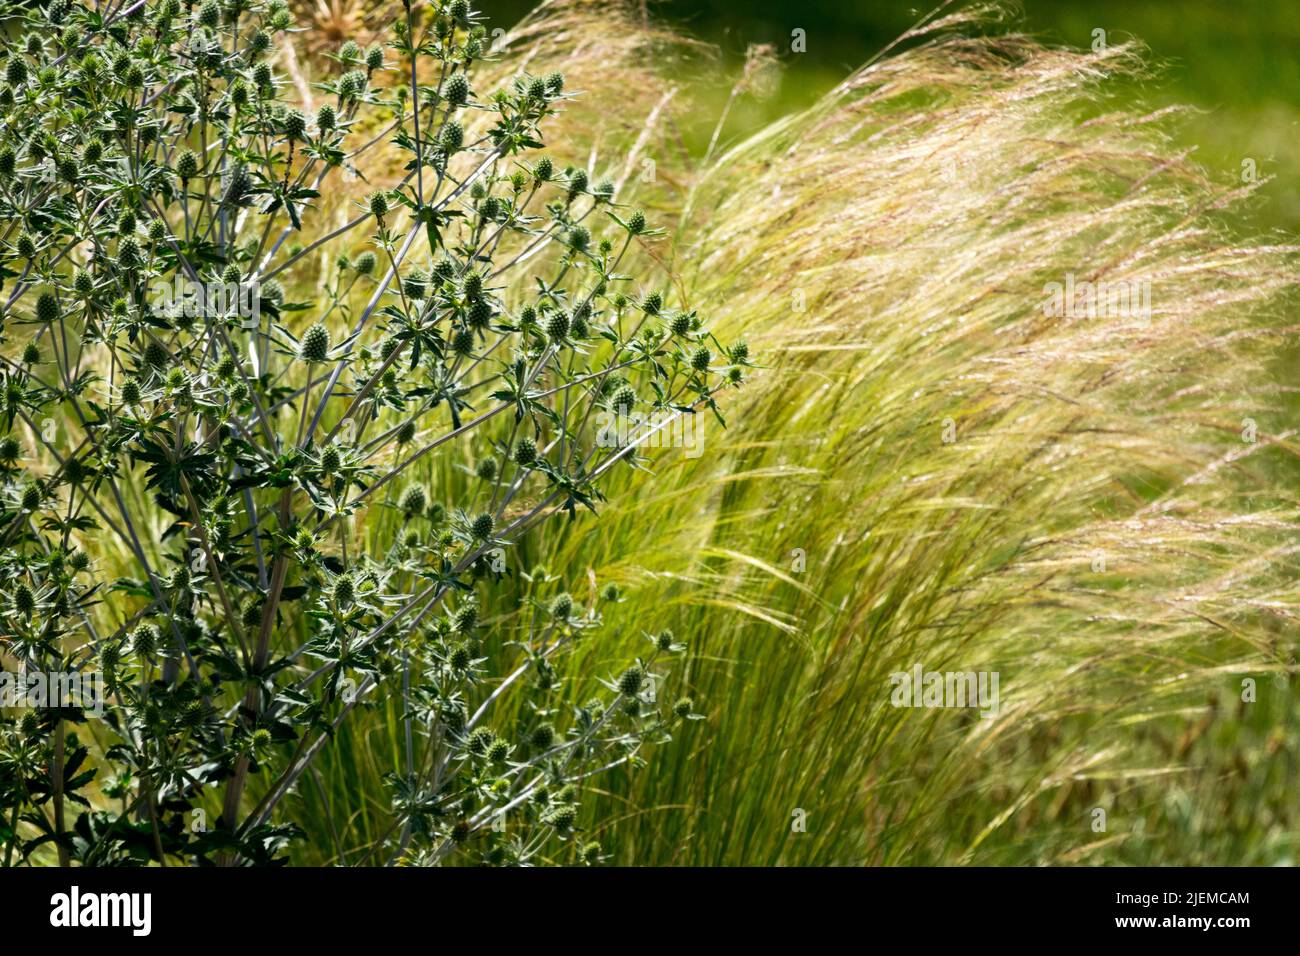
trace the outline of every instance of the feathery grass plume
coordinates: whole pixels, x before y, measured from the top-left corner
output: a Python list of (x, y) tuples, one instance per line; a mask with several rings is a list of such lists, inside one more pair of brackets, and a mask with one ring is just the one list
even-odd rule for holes
[[(1044, 48), (1016, 34), (975, 39), (946, 32), (979, 24), (961, 16), (936, 25), (942, 36), (858, 72), (812, 109), (737, 143), (700, 179), (683, 232), (696, 252), (683, 279), (692, 298), (780, 360), (736, 411), (725, 454), (679, 464), (680, 487), (713, 486), (713, 524), (672, 527), (638, 499), (636, 523), (656, 529), (655, 543), (614, 538), (630, 557), (646, 546), (707, 555), (694, 581), (724, 591), (696, 599), (672, 589), (644, 600), (708, 601), (695, 615), (707, 646), (693, 672), (717, 745), (730, 755), (649, 775), (635, 790), (646, 804), (690, 802), (699, 815), (667, 815), (642, 827), (695, 862), (1049, 862), (1070, 854), (1130, 862), (1262, 862), (1282, 857), (1288, 798), (1237, 834), (1232, 814), (1198, 813), (1194, 825), (1222, 856), (1176, 836), (1164, 810), (1197, 791), (1224, 807), (1228, 792), (1200, 784), (1188, 760), (1151, 742), (1184, 726), (1177, 710), (1218, 715), (1223, 731), (1260, 751), (1268, 719), (1296, 706), (1293, 695), (1238, 718), (1241, 677), (1291, 672), (1296, 596), (1295, 501), (1276, 480), (1296, 451), (1286, 430), (1243, 443), (1243, 418), (1278, 421), (1279, 398), (1265, 367), (1292, 334), (1282, 317), (1296, 290), (1296, 248), (1233, 242), (1211, 212), (1238, 197), (1174, 153), (1164, 118), (1110, 110), (1104, 79), (1141, 68), (1139, 50), (1121, 46), (1090, 54)], [(921, 661), (930, 670), (999, 671), (1002, 707), (992, 719), (891, 707), (890, 676)], [(1070, 278), (1150, 293), (1151, 309), (1077, 317), (1049, 315), (1053, 289)], [(1092, 807), (1143, 816), (1147, 837), (1103, 840), (1085, 828)], [(795, 807), (821, 818), (806, 834), (790, 832)], [(742, 760), (738, 739), (766, 742)], [(678, 495), (662, 492), (663, 508), (682, 509)], [(785, 630), (802, 641), (755, 639)]]
[[(1297, 249), (1234, 238), (1216, 215), (1248, 191), (1216, 184), (1171, 145), (1169, 112), (1140, 115), (1107, 102), (1107, 80), (1142, 72), (1142, 51), (1122, 45), (1091, 53), (1049, 48), (1011, 32), (982, 37), (998, 10), (980, 9), (931, 21), (812, 107), (722, 149), (702, 174), (664, 160), (658, 179), (682, 186), (678, 286), (693, 306), (718, 315), (720, 337), (743, 335), (763, 363), (721, 437), (698, 459), (661, 455), (653, 488), (627, 472), (596, 536), (581, 524), (538, 543), (537, 558), (558, 572), (588, 568), (626, 584), (616, 619), (691, 636), (689, 710), (706, 715), (692, 746), (656, 754), (652, 774), (612, 779), (598, 807), (668, 806), (625, 822), (612, 845), (616, 860), (645, 863), (1274, 863), (1292, 858), (1297, 744), (1278, 730), (1299, 713), (1294, 691), (1297, 584), (1294, 436), (1284, 427), (1269, 362), (1293, 336)], [(1001, 683), (997, 712), (893, 706), (891, 678), (920, 664), (928, 671), (997, 672)], [(626, 51), (640, 43), (608, 5), (550, 3), (525, 26), (533, 42), (550, 36), (548, 23)], [(627, 143), (632, 124), (574, 105), (565, 112), (576, 142)], [(1089, 282), (1120, 290), (1119, 308), (1058, 309), (1060, 290)], [(571, 670), (606, 675), (613, 648), (578, 647)], [(553, 67), (538, 46), (514, 52), (534, 69)], [(1110, 833), (1091, 830), (1094, 809), (1110, 814)], [(1243, 701), (1245, 678), (1259, 682), (1258, 699)], [(609, 52), (605, 69), (634, 69)], [(659, 191), (660, 216), (675, 196)]]

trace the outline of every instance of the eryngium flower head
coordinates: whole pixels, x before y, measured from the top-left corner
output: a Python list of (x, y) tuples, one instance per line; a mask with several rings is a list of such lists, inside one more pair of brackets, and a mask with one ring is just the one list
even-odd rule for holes
[(544, 751), (551, 747), (555, 736), (555, 731), (553, 726), (548, 723), (544, 723), (537, 726), (533, 731), (531, 737), (531, 743), (536, 749)]
[(712, 357), (710, 351), (705, 347), (701, 346), (691, 355), (691, 366), (697, 371), (707, 371)]
[(358, 273), (362, 275), (371, 275), (375, 270), (377, 263), (377, 255), (372, 251), (368, 250), (359, 254), (353, 262), (353, 266)]
[(676, 702), (673, 707), (673, 713), (680, 718), (687, 718), (693, 711), (693, 702), (691, 698), (687, 697), (683, 697)]
[(563, 592), (552, 599), (550, 606), (550, 611), (552, 615), (558, 619), (563, 620), (567, 619), (572, 612), (573, 606), (573, 599), (567, 592)]
[(159, 644), (161, 635), (158, 627), (151, 623), (141, 623), (132, 633), (132, 648), (137, 655), (148, 656), (154, 653)]
[(641, 210), (635, 210), (629, 218), (627, 223), (629, 231), (635, 235), (640, 234), (645, 231), (647, 224), (645, 213)]
[(629, 696), (636, 695), (643, 685), (645, 674), (640, 665), (633, 665), (625, 670), (618, 680), (618, 686), (620, 693)]
[(325, 132), (332, 130), (336, 126), (337, 115), (333, 106), (329, 104), (324, 104), (318, 110), (316, 116), (316, 125), (320, 131)]
[(412, 515), (423, 512), (427, 504), (427, 496), (424, 488), (419, 485), (412, 485), (406, 489), (400, 499), (399, 506), (403, 512)]
[(444, 89), (444, 97), (447, 102), (455, 106), (461, 106), (465, 104), (471, 91), (468, 80), (463, 73), (455, 73), (448, 81)]
[(175, 170), (178, 177), (184, 180), (192, 179), (198, 174), (199, 162), (197, 154), (191, 149), (186, 149), (181, 153), (176, 162)]
[(576, 808), (569, 805), (561, 805), (548, 810), (542, 817), (543, 822), (554, 827), (558, 830), (566, 831), (572, 828), (576, 820)]
[(170, 360), (170, 354), (165, 346), (156, 341), (150, 341), (146, 347), (143, 356), (145, 363), (149, 366), (156, 368), (161, 368), (167, 365)]
[(491, 458), (485, 458), (479, 462), (476, 468), (476, 474), (481, 480), (488, 481), (493, 481), (497, 476), (498, 469), (496, 460)]
[(535, 442), (532, 438), (524, 436), (517, 443), (514, 452), (514, 461), (521, 466), (525, 467), (529, 467), (536, 461), (537, 455), (537, 447)]
[(549, 317), (546, 330), (548, 337), (555, 341), (559, 341), (565, 338), (569, 331), (569, 317), (567, 313), (563, 311), (556, 311)]
[(441, 145), (448, 152), (453, 152), (460, 149), (464, 140), (464, 129), (458, 121), (450, 120), (443, 126), (440, 138)]
[(495, 520), (492, 514), (484, 512), (473, 519), (470, 529), (474, 538), (481, 540), (485, 540), (490, 538), (495, 528)]
[(36, 306), (36, 319), (43, 324), (49, 324), (58, 320), (60, 312), (58, 300), (53, 292), (45, 291), (39, 295)]
[(309, 363), (320, 363), (326, 361), (330, 346), (330, 336), (327, 328), (321, 323), (316, 323), (306, 330), (299, 344), (299, 358)]
[(20, 582), (14, 589), (14, 603), (16, 611), (23, 617), (30, 617), (35, 609), (35, 600), (34, 595), (29, 586), (24, 582)]
[(468, 633), (474, 630), (478, 619), (478, 606), (472, 602), (468, 602), (459, 606), (452, 616), (451, 623), (454, 630), (458, 633)]
[(291, 140), (300, 141), (305, 137), (307, 126), (306, 116), (300, 111), (292, 108), (285, 116), (282, 124), (284, 135)]
[(355, 597), (355, 587), (352, 578), (345, 574), (336, 579), (333, 589), (333, 598), (337, 605), (344, 607), (351, 605)]
[(613, 408), (618, 412), (626, 414), (633, 408), (637, 400), (635, 390), (631, 387), (625, 385), (618, 390), (613, 397), (612, 404)]

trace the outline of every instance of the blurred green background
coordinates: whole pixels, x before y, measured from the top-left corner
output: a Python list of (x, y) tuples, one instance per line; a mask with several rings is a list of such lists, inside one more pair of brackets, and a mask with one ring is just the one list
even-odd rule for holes
[[(1157, 73), (1153, 81), (1116, 89), (1125, 98), (1154, 108), (1182, 103), (1196, 108), (1181, 124), (1183, 144), (1224, 184), (1241, 178), (1244, 160), (1253, 160), (1259, 179), (1271, 178), (1247, 212), (1255, 229), (1281, 229), (1294, 236), (1300, 223), (1300, 159), (1292, 148), (1300, 130), (1300, 8), (1294, 0), (1026, 0), (1011, 8), (1014, 25), (1046, 42), (1076, 47), (1091, 46), (1095, 30), (1103, 29), (1110, 44), (1134, 38), (1148, 46)], [(813, 101), (936, 6), (891, 0), (745, 0), (651, 0), (649, 14), (716, 45), (730, 65), (739, 66), (749, 43), (772, 43), (786, 67), (779, 93), (762, 105), (747, 103), (733, 113), (724, 137), (734, 137), (750, 126)], [(513, 22), (533, 7), (531, 0), (483, 0), (481, 7), (497, 23)], [(791, 53), (791, 34), (796, 28), (806, 31), (806, 53)], [(728, 91), (719, 87), (720, 103)]]

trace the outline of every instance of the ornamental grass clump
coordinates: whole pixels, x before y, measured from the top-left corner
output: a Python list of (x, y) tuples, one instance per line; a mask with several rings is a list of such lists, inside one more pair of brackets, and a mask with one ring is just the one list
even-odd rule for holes
[[(494, 601), (524, 533), (547, 518), (597, 510), (606, 475), (636, 458), (636, 442), (606, 448), (596, 438), (596, 414), (615, 378), (668, 416), (715, 415), (727, 379), (699, 357), (725, 348), (699, 323), (669, 332), (632, 304), (637, 278), (620, 271), (656, 233), (641, 211), (619, 206), (616, 190), (540, 155), (546, 121), (570, 96), (559, 74), (475, 82), (489, 45), (482, 19), (462, 0), (405, 8), (383, 46), (344, 44), (314, 106), (294, 102), (275, 55), (294, 22), (285, 0), (234, 5), (138, 1), (106, 15), (67, 0), (38, 9), (6, 8), (0, 173), (4, 427), (0, 651), (7, 669), (104, 675), (103, 719), (79, 702), (52, 702), (0, 723), (5, 862), (267, 864), (281, 859), (298, 831), (287, 801), (351, 715), (378, 700), (400, 701), (401, 770), (388, 778), (389, 821), (367, 852), (337, 862), (594, 862), (600, 845), (576, 840), (583, 789), (598, 772), (638, 762), (641, 745), (665, 740), (678, 717), (655, 701), (666, 651), (623, 661), (585, 707), (562, 704), (563, 658), (602, 627), (599, 603), (561, 594), (559, 581), (507, 606)], [(464, 494), (418, 481), (412, 465), (450, 460), (478, 479)], [(484, 619), (510, 619), (515, 666), (499, 673), (482, 642)], [(371, 196), (353, 196), (342, 180), (380, 155)], [(354, 203), (339, 226), (319, 214), (332, 192)], [(386, 540), (358, 531), (388, 513)]]

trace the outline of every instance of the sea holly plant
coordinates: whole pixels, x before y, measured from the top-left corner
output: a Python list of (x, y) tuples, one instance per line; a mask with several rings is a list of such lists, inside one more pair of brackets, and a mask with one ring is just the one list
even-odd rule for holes
[[(720, 415), (716, 395), (743, 380), (744, 344), (722, 345), (692, 311), (671, 307), (649, 281), (619, 272), (629, 249), (656, 236), (642, 212), (618, 204), (612, 187), (543, 153), (544, 122), (569, 96), (562, 75), (519, 75), (501, 89), (476, 90), (475, 64), (489, 54), (484, 25), (464, 0), (405, 7), (385, 45), (339, 47), (336, 73), (316, 86), (321, 105), (303, 110), (274, 64), (294, 22), (285, 2), (126, 0), (88, 6), (57, 0), (36, 9), (5, 3), (0, 118), (0, 321), (4, 435), (0, 443), (0, 655), (11, 686), (42, 687), (0, 717), (0, 826), (4, 863), (264, 864), (285, 860), (296, 835), (289, 797), (357, 708), (399, 703), (389, 836), (347, 863), (598, 861), (603, 850), (583, 835), (583, 784), (694, 718), (691, 701), (670, 702), (664, 663), (683, 646), (667, 634), (649, 635), (641, 658), (613, 663), (600, 691), (579, 707), (566, 692), (563, 659), (575, 643), (599, 640), (604, 613), (620, 599), (612, 584), (583, 602), (543, 572), (527, 572), (523, 604), (494, 601), (525, 533), (599, 505), (606, 473), (637, 462), (640, 439), (680, 415)], [(654, 424), (609, 442), (597, 422), (636, 410)], [(337, 222), (322, 213), (329, 201), (353, 204)], [(356, 178), (385, 186), (349, 196)]]

